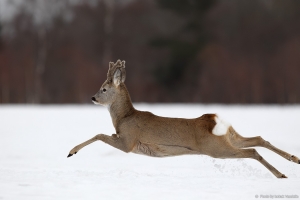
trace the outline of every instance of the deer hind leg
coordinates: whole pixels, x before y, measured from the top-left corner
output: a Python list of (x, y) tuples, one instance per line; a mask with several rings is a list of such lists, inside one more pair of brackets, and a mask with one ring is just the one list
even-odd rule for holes
[(221, 150), (217, 152), (217, 154), (210, 156), (217, 158), (250, 158), (254, 159), (258, 161), (262, 164), (271, 172), (278, 178), (287, 178), (285, 175), (280, 172), (265, 160), (256, 150), (251, 148), (247, 149), (240, 149), (233, 147), (226, 146), (226, 149), (219, 149)]
[(244, 137), (240, 135), (231, 127), (229, 133), (228, 137), (230, 142), (232, 145), (233, 146), (239, 148), (244, 148), (257, 146), (264, 147), (276, 153), (286, 159), (293, 162), (300, 164), (300, 160), (299, 158), (284, 151), (272, 145), (267, 141), (264, 140), (261, 136), (253, 137)]

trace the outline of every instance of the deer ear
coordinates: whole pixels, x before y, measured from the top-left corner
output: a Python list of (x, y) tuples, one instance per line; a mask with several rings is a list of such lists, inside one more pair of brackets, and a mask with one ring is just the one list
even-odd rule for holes
[(113, 81), (116, 87), (117, 85), (117, 88), (120, 84), (122, 80), (122, 73), (120, 69), (117, 69), (114, 74), (113, 79)]
[(126, 78), (126, 71), (124, 66), (122, 69), (121, 67), (121, 79), (122, 83), (124, 83)]
[(126, 73), (125, 68), (119, 68), (115, 71), (113, 79), (114, 84), (118, 87), (120, 84), (125, 82), (126, 77)]
[(121, 63), (122, 64), (121, 71), (122, 81), (124, 84), (126, 77), (126, 72), (125, 67), (125, 63), (124, 59)]

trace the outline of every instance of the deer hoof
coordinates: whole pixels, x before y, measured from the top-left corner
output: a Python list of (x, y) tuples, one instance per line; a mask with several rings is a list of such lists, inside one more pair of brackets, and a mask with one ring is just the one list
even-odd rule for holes
[(68, 157), (70, 157), (74, 154), (68, 154), (67, 158)]
[(298, 164), (300, 164), (300, 159), (297, 157), (293, 155), (290, 156), (290, 161), (294, 162)]
[(282, 173), (281, 177), (278, 178), (289, 178), (283, 174)]

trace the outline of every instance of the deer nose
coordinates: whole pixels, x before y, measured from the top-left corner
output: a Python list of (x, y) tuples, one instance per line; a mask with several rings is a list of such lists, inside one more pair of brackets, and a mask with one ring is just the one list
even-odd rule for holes
[(96, 101), (95, 97), (92, 97), (91, 99), (92, 101)]

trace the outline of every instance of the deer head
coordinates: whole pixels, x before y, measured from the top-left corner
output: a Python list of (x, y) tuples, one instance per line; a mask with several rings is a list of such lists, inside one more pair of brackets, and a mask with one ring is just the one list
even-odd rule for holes
[(117, 60), (117, 62), (116, 63), (112, 62), (109, 63), (109, 69), (107, 75), (107, 79), (102, 85), (99, 91), (91, 98), (93, 102), (93, 103), (102, 105), (106, 106), (110, 106), (113, 102), (115, 102), (117, 98), (121, 98), (120, 97), (122, 86), (125, 81), (126, 76), (125, 65), (125, 61)]

